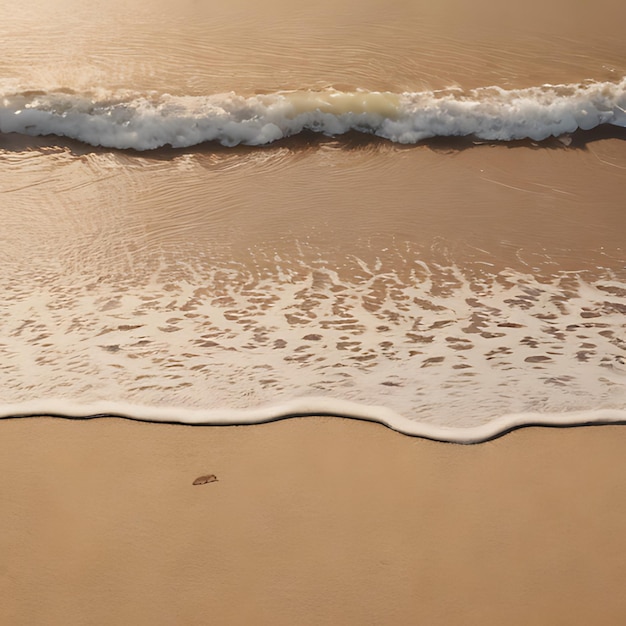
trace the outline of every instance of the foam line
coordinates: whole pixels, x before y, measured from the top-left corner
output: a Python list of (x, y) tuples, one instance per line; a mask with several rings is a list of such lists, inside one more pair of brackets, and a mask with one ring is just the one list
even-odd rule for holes
[(0, 132), (35, 136), (54, 135), (71, 138), (95, 146), (120, 149), (148, 150), (166, 146), (178, 148), (214, 141), (226, 146), (266, 144), (307, 131), (335, 136), (354, 131), (371, 134), (402, 144), (413, 144), (431, 137), (469, 136), (492, 141), (506, 141), (528, 139), (539, 141), (605, 125), (626, 126), (626, 82), (626, 77), (617, 83), (588, 81), (580, 84), (536, 86), (524, 89), (508, 90), (495, 86), (463, 91), (459, 89), (401, 93), (361, 91), (345, 92), (334, 90), (281, 92), (272, 94), (248, 96), (231, 93), (202, 96), (176, 96), (153, 92), (146, 94), (128, 92), (79, 94), (62, 90), (51, 92), (8, 92), (0, 86)]
[(170, 423), (199, 426), (203, 425), (222, 426), (261, 424), (292, 417), (318, 416), (323, 415), (377, 422), (404, 434), (437, 441), (461, 444), (474, 444), (489, 441), (513, 430), (527, 426), (568, 427), (596, 424), (615, 424), (626, 423), (626, 409), (602, 409), (590, 411), (545, 414), (539, 413), (526, 413), (505, 415), (478, 426), (461, 428), (439, 426), (409, 420), (389, 409), (381, 406), (368, 406), (344, 400), (318, 397), (296, 399), (276, 405), (251, 409), (211, 410), (180, 409), (165, 407), (150, 407), (102, 401), (90, 404), (84, 404), (55, 400), (40, 400), (0, 406), (0, 419), (49, 416), (79, 419), (102, 417), (121, 417), (138, 421), (158, 423)]

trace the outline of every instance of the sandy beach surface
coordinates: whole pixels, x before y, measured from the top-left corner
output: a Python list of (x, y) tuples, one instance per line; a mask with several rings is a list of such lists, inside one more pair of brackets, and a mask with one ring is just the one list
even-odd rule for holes
[(483, 445), (461, 446), (409, 438), (375, 424), (335, 418), (306, 418), (248, 427), (191, 427), (138, 423), (116, 419), (81, 421), (38, 418), (3, 421), (0, 425), (0, 583), (3, 589), (0, 624), (60, 624), (427, 624), (431, 625), (618, 624), (626, 609), (621, 584), (626, 574), (626, 430), (619, 426), (566, 429), (525, 428)]
[[(397, 94), (452, 90), (464, 102), (494, 102), (492, 129), (516, 119), (524, 128), (554, 119), (537, 102), (560, 102), (594, 84), (611, 93), (626, 74), (625, 3), (528, 0), (524, 3), (323, 0), (317, 3), (174, 0), (34, 1), (7, 10), (0, 45), (0, 101), (5, 127), (0, 138), (0, 415), (14, 414), (31, 401), (114, 402), (129, 415), (134, 407), (158, 407), (180, 420), (181, 410), (247, 410), (317, 395), (392, 410), (411, 421), (465, 428), (510, 414), (621, 411), (626, 405), (625, 128), (616, 125), (624, 106), (605, 105), (606, 124), (592, 128), (590, 112), (575, 109), (580, 130), (539, 142), (528, 140), (494, 143), (477, 137), (434, 139), (410, 147), (355, 133), (334, 136), (306, 133), (267, 146), (227, 148), (213, 144), (140, 152), (102, 148), (85, 129), (104, 127), (124, 134), (150, 107), (136, 102), (197, 102), (220, 94), (242, 100), (236, 123), (258, 123), (246, 99), (369, 91)], [(620, 625), (626, 614), (626, 430), (623, 426), (525, 428), (483, 444), (468, 446), (414, 439), (374, 423), (312, 416), (253, 426), (191, 426), (141, 423), (115, 418), (72, 420), (43, 417), (0, 420), (0, 626), (222, 625), (229, 626), (557, 626)], [(184, 136), (212, 109), (181, 106), (165, 110), (154, 133), (178, 119)], [(153, 126), (141, 123), (138, 136), (150, 139)]]

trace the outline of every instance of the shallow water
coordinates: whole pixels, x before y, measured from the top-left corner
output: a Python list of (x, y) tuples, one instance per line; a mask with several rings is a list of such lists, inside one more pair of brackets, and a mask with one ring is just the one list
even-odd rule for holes
[[(539, 142), (490, 143), (476, 138), (435, 140), (406, 147), (366, 135), (303, 135), (265, 147), (227, 148), (214, 144), (143, 152), (108, 150), (54, 136), (0, 135), (2, 247), (1, 391), (6, 413), (26, 413), (52, 399), (86, 406), (105, 400), (122, 412), (168, 409), (175, 416), (191, 408), (211, 420), (243, 419), (231, 409), (285, 412), (319, 411), (345, 413), (393, 417), (394, 427), (410, 431), (414, 423), (463, 428), (488, 423), (510, 414), (572, 414), (585, 421), (626, 409), (626, 261), (622, 199), (626, 175), (626, 149), (619, 119), (623, 109), (619, 93), (604, 126)], [(576, 8), (531, 4), (521, 13), (479, 5), (469, 11), (452, 2), (431, 6), (334, 3), (321, 7), (237, 3), (207, 10), (195, 2), (132, 5), (38, 4), (14, 11), (0, 48), (2, 92), (32, 101), (63, 92), (75, 104), (77, 98), (187, 97), (204, 98), (227, 92), (265, 98), (277, 93), (426, 92), (454, 87), (466, 90), (496, 86), (509, 91), (550, 84), (620, 84), (626, 73), (618, 7)], [(349, 114), (363, 114), (355, 99), (346, 104)], [(307, 115), (327, 106), (307, 100)], [(306, 398), (325, 398), (323, 406)]]

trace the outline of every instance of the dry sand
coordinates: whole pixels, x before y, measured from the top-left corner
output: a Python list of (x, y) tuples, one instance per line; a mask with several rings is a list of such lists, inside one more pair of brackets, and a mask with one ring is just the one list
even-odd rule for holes
[[(0, 490), (2, 497), (0, 540), (0, 624), (273, 624), (446, 624), (550, 624), (618, 624), (626, 611), (622, 585), (626, 572), (626, 429), (618, 426), (520, 430), (488, 443), (467, 447), (409, 438), (375, 424), (332, 418), (306, 418), (248, 427), (191, 427), (137, 423), (115, 419), (75, 421), (41, 418), (0, 422)], [(194, 486), (197, 477), (214, 474), (218, 481)]]

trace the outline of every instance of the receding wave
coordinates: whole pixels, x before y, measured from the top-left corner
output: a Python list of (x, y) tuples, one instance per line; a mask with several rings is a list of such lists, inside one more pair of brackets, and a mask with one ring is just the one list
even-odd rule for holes
[(465, 91), (458, 89), (400, 93), (361, 91), (347, 92), (334, 90), (312, 91), (306, 90), (247, 96), (230, 93), (202, 96), (177, 96), (152, 92), (147, 94), (127, 92), (110, 93), (98, 92), (83, 94), (68, 91), (7, 93), (0, 96), (0, 132), (35, 136), (56, 135), (107, 148), (145, 150), (168, 146), (179, 148), (215, 141), (225, 146), (266, 144), (307, 131), (334, 136), (353, 131), (370, 134), (402, 144), (413, 144), (432, 137), (468, 136), (491, 141), (532, 140), (539, 141), (605, 125), (626, 126), (626, 82), (625, 78), (616, 83), (591, 81), (579, 84), (549, 85), (510, 90), (494, 86)]
[[(146, 420), (220, 424), (268, 421), (289, 415), (331, 414), (378, 421), (406, 433), (444, 440), (468, 442), (482, 440), (525, 423), (563, 424), (626, 420), (626, 344), (623, 333), (626, 291), (621, 281), (608, 277), (587, 281), (565, 272), (548, 281), (509, 271), (493, 276), (482, 274), (469, 281), (455, 268), (420, 267), (408, 277), (361, 262), (361, 276), (348, 279), (327, 268), (260, 279), (235, 268), (217, 268), (201, 282), (152, 283), (137, 290), (124, 283), (68, 284), (52, 277), (36, 292), (17, 279), (5, 289), (8, 295), (0, 320), (4, 329), (0, 368), (0, 416), (46, 414), (82, 416), (116, 414)], [(61, 392), (65, 400), (54, 402)]]

